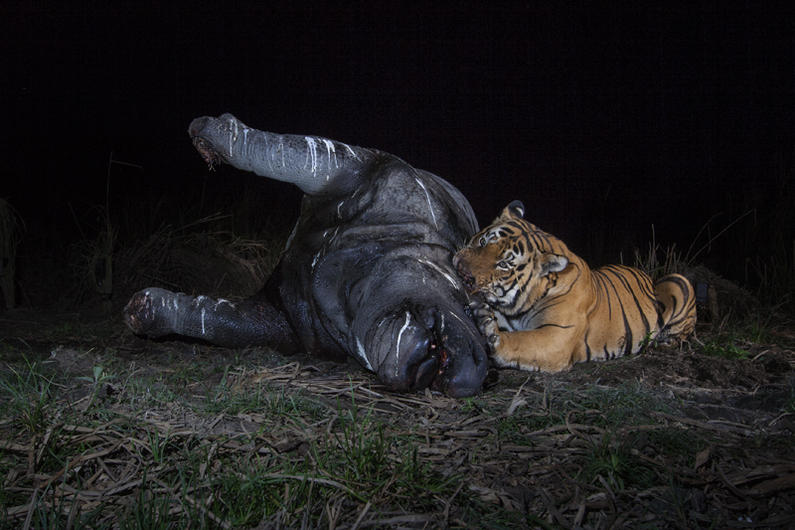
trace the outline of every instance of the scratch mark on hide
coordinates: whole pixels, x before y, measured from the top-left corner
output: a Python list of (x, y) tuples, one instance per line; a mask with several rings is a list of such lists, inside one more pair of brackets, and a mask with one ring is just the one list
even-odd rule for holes
[[(461, 317), (456, 314), (452, 312), (450, 312), (450, 315), (454, 317), (457, 320), (466, 326), (466, 324), (461, 318)], [(444, 313), (443, 312), (442, 315), (442, 319), (444, 315)]]
[(214, 305), (213, 308), (214, 312), (221, 304), (226, 304), (230, 306), (230, 307), (234, 309), (236, 305), (228, 300), (221, 298), (219, 298)]
[(363, 345), (357, 336), (356, 339), (357, 353), (360, 359), (364, 362), (367, 369), (373, 371), (372, 365), (367, 357), (366, 352)]
[(308, 148), (306, 160), (304, 166), (305, 170), (307, 166), (311, 160), (311, 171), (314, 177), (315, 176), (318, 168), (317, 162), (317, 142), (315, 138), (306, 135), (305, 139)]
[(345, 144), (344, 143), (345, 147), (352, 157), (353, 156), (357, 161), (361, 161), (361, 160), (356, 153), (349, 145)]
[(230, 157), (232, 154), (233, 143), (237, 140), (239, 132), (238, 127), (238, 122), (235, 120), (231, 121), (232, 128), (231, 133), (229, 137), (229, 141), (228, 150)]
[(428, 205), (432, 218), (434, 225), (438, 231), (438, 227), (439, 228), (434, 210), (432, 204), (430, 196), (425, 186), (419, 178), (415, 177), (415, 181), (419, 184), (425, 194)]
[(408, 327), (410, 322), (410, 314), (407, 310), (406, 315), (406, 319), (398, 334), (396, 344), (396, 356), (395, 371), (395, 375), (397, 378), (399, 368), (400, 346), (401, 339), (404, 332)]
[(289, 236), (285, 245), (284, 249), (285, 253), (290, 247), (296, 234), (300, 221), (300, 220), (295, 223), (295, 224)]
[(432, 262), (428, 261), (424, 259), (418, 258), (417, 261), (433, 269), (440, 274), (450, 283), (457, 289), (460, 288), (458, 283), (451, 275), (446, 272), (438, 265)]
[(336, 149), (333, 141), (326, 139), (322, 139), (322, 142), (325, 144), (327, 153), (327, 169), (326, 180), (329, 180), (332, 161), (332, 155), (333, 159), (335, 168), (339, 168), (337, 161), (336, 153)]

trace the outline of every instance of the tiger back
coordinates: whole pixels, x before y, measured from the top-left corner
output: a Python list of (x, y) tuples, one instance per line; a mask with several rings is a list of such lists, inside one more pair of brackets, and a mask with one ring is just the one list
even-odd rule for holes
[(666, 276), (654, 284), (648, 275), (638, 269), (621, 265), (609, 265), (592, 271), (584, 260), (569, 250), (564, 242), (523, 219), (524, 207), (520, 201), (514, 201), (506, 207), (493, 223), (472, 237), (468, 245), (455, 254), (453, 264), (475, 300), (472, 309), (479, 326), (489, 342), (496, 363), (501, 366), (553, 372), (566, 369), (576, 362), (611, 358), (637, 352), (651, 340), (679, 341), (687, 339), (694, 331), (696, 318), (694, 293), (691, 283), (678, 273)]

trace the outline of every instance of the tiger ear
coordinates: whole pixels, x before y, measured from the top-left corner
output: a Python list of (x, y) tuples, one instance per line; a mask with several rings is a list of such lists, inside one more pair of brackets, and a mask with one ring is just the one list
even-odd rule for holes
[(517, 218), (523, 218), (525, 211), (525, 207), (523, 203), (518, 200), (514, 200), (504, 208), (498, 218), (498, 220), (502, 220), (504, 221)]
[(541, 259), (541, 271), (540, 275), (543, 277), (553, 272), (559, 272), (565, 269), (569, 262), (568, 258), (564, 256), (551, 253), (545, 253)]

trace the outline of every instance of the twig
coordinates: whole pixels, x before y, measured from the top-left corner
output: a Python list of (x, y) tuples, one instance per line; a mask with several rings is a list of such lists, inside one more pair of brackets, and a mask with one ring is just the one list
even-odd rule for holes
[(357, 518), (351, 528), (351, 530), (357, 530), (361, 524), (362, 520), (369, 510), (371, 506), (371, 502), (368, 500), (364, 507), (359, 514)]

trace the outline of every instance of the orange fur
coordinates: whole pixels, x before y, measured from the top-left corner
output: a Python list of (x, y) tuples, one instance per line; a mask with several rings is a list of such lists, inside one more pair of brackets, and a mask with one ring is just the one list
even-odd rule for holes
[(595, 359), (606, 359), (637, 352), (650, 340), (667, 341), (686, 340), (694, 331), (696, 319), (694, 291), (689, 281), (679, 274), (668, 275), (654, 284), (648, 275), (637, 269), (620, 265), (610, 265), (593, 270), (560, 240), (523, 219), (524, 206), (515, 200), (487, 227), (473, 237), (468, 245), (456, 254), (453, 262), (464, 282), (480, 300), (473, 305), (473, 312), (492, 349), (493, 357), (498, 365), (524, 369), (554, 372), (569, 368), (573, 363)]

